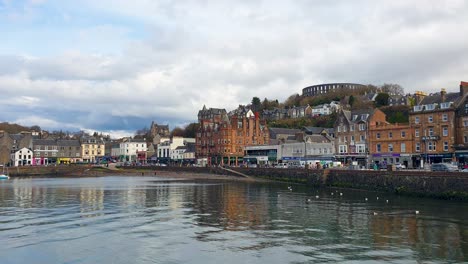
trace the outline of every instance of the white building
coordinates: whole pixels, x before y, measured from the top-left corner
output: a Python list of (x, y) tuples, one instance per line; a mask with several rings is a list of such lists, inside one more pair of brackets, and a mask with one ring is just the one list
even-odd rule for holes
[(120, 152), (118, 156), (119, 156), (120, 160), (132, 162), (137, 161), (139, 152), (146, 152), (147, 150), (147, 144), (145, 140), (143, 139), (135, 139), (127, 138), (129, 139), (124, 139), (124, 141), (119, 144), (119, 148)]
[(191, 143), (195, 144), (195, 138), (172, 137), (170, 140), (166, 139), (162, 139), (160, 144), (157, 145), (157, 149), (156, 153), (159, 160), (184, 160), (184, 153), (186, 150), (186, 146)]
[(11, 154), (11, 159), (14, 167), (15, 166), (19, 166), (30, 165), (32, 164), (33, 156), (33, 152), (31, 149), (25, 148), (23, 148), (16, 151)]
[(332, 101), (330, 104), (325, 104), (314, 106), (312, 109), (312, 115), (314, 116), (329, 115), (334, 112), (335, 112), (340, 109), (340, 107), (339, 102)]

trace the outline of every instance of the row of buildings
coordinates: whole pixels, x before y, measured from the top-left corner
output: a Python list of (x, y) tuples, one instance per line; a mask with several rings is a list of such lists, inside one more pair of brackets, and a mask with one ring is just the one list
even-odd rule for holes
[(5, 131), (0, 131), (0, 165), (21, 166), (32, 165), (36, 166), (54, 164), (95, 163), (114, 161), (119, 161), (131, 163), (139, 163), (144, 164), (149, 162), (156, 163), (160, 162), (191, 163), (195, 162), (195, 138), (170, 137), (167, 126), (161, 126), (157, 131), (153, 142), (147, 142), (146, 139), (124, 138), (117, 140), (106, 140), (101, 137), (84, 136), (78, 139), (58, 139), (47, 135), (34, 132), (23, 132), (16, 134), (10, 134)]
[(426, 163), (451, 162), (468, 163), (468, 82), (460, 82), (460, 91), (448, 93), (443, 89), (438, 93), (427, 95), (422, 93), (415, 94), (417, 103), (409, 113), (409, 124), (392, 124), (387, 122), (385, 114), (378, 109), (345, 110), (341, 109), (338, 113), (334, 129), (312, 128), (305, 128), (301, 130), (294, 130), (267, 128), (264, 118), (241, 106), (235, 111), (228, 113), (223, 109), (205, 108), (199, 111), (198, 118), (200, 126), (196, 139), (196, 157), (208, 164), (223, 164), (238, 165), (242, 163), (272, 164), (282, 162), (292, 162), (310, 160), (323, 162), (333, 160), (365, 167), (377, 165), (402, 164), (409, 168), (420, 168)]

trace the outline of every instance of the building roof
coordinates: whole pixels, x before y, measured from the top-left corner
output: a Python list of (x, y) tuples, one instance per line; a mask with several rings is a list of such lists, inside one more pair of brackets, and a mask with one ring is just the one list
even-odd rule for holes
[(57, 140), (57, 145), (60, 146), (73, 146), (77, 147), (81, 146), (80, 142), (78, 141), (80, 140)]
[(299, 129), (295, 129), (279, 128), (269, 128), (270, 138), (274, 139), (278, 136), (277, 135), (283, 134), (281, 135), (290, 135), (294, 136), (298, 133), (303, 132)]
[[(438, 104), (442, 103), (442, 97), (440, 92), (438, 93), (431, 94), (427, 96), (421, 101), (420, 105), (424, 105), (438, 103)], [(456, 103), (461, 97), (459, 92), (454, 92), (456, 93), (447, 93), (446, 96), (445, 102), (452, 102)]]
[(320, 127), (304, 127), (304, 131), (308, 134), (321, 134), (324, 130), (324, 128)]
[(33, 141), (33, 145), (57, 145), (57, 141), (54, 139), (34, 139)]

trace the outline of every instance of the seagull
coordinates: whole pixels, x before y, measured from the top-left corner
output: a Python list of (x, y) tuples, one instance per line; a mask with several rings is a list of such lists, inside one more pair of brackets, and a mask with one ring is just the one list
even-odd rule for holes
[(342, 196), (344, 194), (340, 192), (340, 196)]
[(373, 215), (378, 215), (378, 213), (377, 212), (373, 212)]
[(416, 209), (415, 214), (419, 214), (419, 211), (417, 210)]
[(311, 199), (310, 198), (305, 201), (307, 202), (311, 202)]
[(379, 200), (379, 197), (377, 197), (377, 200)]
[(366, 196), (365, 201), (368, 201), (368, 198)]
[(333, 191), (331, 194), (332, 195), (334, 195)]
[(388, 201), (390, 200), (386, 200), (386, 203), (390, 202)]
[(320, 197), (317, 195), (314, 197), (318, 199)]

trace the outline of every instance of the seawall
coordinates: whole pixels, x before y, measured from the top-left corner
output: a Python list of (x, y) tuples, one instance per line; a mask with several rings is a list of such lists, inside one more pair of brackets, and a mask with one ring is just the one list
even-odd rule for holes
[(399, 171), (378, 171), (333, 169), (321, 170), (287, 169), (262, 168), (236, 168), (235, 170), (251, 176), (283, 181), (301, 183), (318, 186), (353, 188), (369, 190), (376, 190), (408, 195), (432, 197), (436, 198), (447, 199), (468, 200), (468, 173), (458, 172), (440, 172), (418, 171), (405, 170)]

